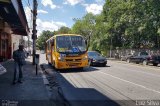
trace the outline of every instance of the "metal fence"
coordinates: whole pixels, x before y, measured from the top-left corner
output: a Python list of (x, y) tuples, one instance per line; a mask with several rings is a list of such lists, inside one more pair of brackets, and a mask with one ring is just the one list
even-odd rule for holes
[(141, 52), (145, 51), (151, 55), (154, 55), (152, 54), (156, 55), (160, 55), (160, 49), (120, 49), (122, 50), (116, 49), (118, 50), (111, 50), (107, 52), (107, 57), (120, 59), (121, 56), (124, 56), (129, 54), (133, 55), (134, 53)]

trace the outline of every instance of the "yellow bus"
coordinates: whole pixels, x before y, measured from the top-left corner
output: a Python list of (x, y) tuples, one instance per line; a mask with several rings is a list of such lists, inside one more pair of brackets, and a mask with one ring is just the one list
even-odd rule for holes
[(55, 35), (46, 41), (46, 58), (49, 64), (53, 65), (56, 69), (64, 69), (75, 68), (79, 68), (83, 69), (83, 68), (88, 66), (88, 59), (87, 48), (83, 36), (75, 34), (58, 34), (60, 35)]

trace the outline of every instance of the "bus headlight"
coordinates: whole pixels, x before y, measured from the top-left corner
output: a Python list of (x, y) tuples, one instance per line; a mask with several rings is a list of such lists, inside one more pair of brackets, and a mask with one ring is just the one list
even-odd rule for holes
[(60, 61), (64, 61), (64, 58), (62, 57), (58, 57), (59, 62)]
[(86, 56), (81, 59), (83, 60), (87, 60), (88, 58), (88, 56)]

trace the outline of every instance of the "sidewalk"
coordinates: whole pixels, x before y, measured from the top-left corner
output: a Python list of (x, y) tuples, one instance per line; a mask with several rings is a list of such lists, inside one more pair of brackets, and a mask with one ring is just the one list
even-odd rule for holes
[[(23, 78), (24, 80), (22, 84), (16, 83), (18, 84), (12, 85), (12, 84), (14, 68), (14, 64), (13, 60), (8, 61), (2, 64), (6, 69), (7, 71), (6, 73), (0, 76), (0, 106), (11, 106), (12, 103), (16, 105), (13, 106), (46, 106), (51, 105), (50, 96), (49, 98), (48, 92), (44, 84), (43, 80), (42, 75), (39, 70), (37, 77), (36, 75), (35, 66), (34, 67), (30, 61), (32, 59), (27, 59), (27, 63), (24, 67), (23, 74)], [(7, 103), (8, 103), (8, 105), (4, 104)]]

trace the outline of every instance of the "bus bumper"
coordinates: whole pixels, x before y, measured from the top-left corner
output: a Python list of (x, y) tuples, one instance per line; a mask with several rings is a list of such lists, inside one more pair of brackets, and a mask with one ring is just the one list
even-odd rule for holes
[(59, 62), (56, 64), (56, 68), (59, 69), (63, 69), (76, 68), (88, 67), (89, 66), (88, 61), (89, 60), (85, 60), (82, 62)]

